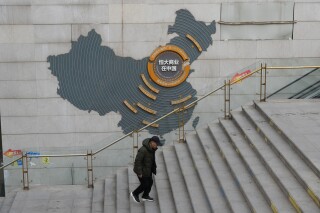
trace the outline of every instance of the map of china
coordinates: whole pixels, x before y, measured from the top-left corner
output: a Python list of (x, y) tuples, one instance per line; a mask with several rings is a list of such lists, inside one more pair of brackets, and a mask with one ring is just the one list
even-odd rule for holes
[[(79, 109), (91, 112), (92, 110), (97, 112), (102, 116), (110, 112), (117, 112), (121, 114), (121, 119), (118, 124), (122, 129), (125, 134), (138, 129), (155, 120), (175, 109), (196, 100), (196, 91), (189, 82), (185, 81), (177, 86), (168, 88), (160, 86), (150, 79), (147, 66), (149, 57), (138, 60), (128, 57), (117, 56), (112, 49), (106, 46), (101, 46), (102, 39), (100, 35), (95, 32), (95, 30), (91, 30), (87, 36), (80, 36), (77, 41), (72, 42), (72, 48), (67, 54), (47, 57), (52, 75), (56, 76), (59, 83), (57, 91), (58, 95), (70, 102)], [(167, 45), (174, 45), (182, 49), (188, 56), (191, 64), (204, 51), (212, 44), (212, 40), (211, 36), (216, 30), (214, 21), (208, 25), (201, 21), (196, 21), (193, 15), (188, 10), (182, 9), (176, 12), (177, 15), (173, 26), (169, 26), (168, 30), (168, 34), (176, 33), (178, 35), (171, 39)], [(160, 121), (147, 129), (151, 134), (162, 135), (178, 128), (179, 114), (174, 114)], [(184, 123), (188, 122), (192, 117), (194, 106), (183, 112), (183, 117)], [(183, 102), (174, 105), (172, 101), (185, 98)], [(195, 128), (200, 117), (195, 117), (193, 121), (193, 125)], [(148, 85), (158, 91), (157, 93), (148, 89)], [(152, 99), (145, 94), (151, 94), (157, 98)]]

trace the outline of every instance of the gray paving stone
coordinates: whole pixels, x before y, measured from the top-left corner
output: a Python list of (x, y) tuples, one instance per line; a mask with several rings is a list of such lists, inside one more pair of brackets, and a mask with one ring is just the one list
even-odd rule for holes
[(49, 200), (48, 204), (40, 201), (39, 203), (39, 200), (34, 200), (38, 202), (36, 203), (33, 201), (30, 202), (29, 199), (27, 203), (26, 202), (26, 207), (29, 207), (35, 209), (38, 207), (40, 207), (40, 208), (48, 206), (49, 209), (59, 209), (68, 208), (72, 208), (73, 204), (73, 202), (69, 200), (61, 199), (63, 200)]
[[(92, 190), (82, 185), (73, 185), (39, 186), (41, 185), (33, 186), (31, 185), (29, 191), (19, 191), (11, 207), (10, 211), (5, 210), (0, 212), (20, 213), (43, 212), (62, 212), (60, 213), (69, 212), (77, 212), (77, 209), (83, 209), (82, 212), (91, 213)], [(61, 196), (64, 194), (69, 196)], [(78, 197), (79, 194), (81, 198)]]
[(0, 211), (2, 213), (9, 213), (9, 212), (14, 201), (17, 194), (20, 190), (21, 189), (18, 189), (14, 190), (10, 191), (12, 192), (6, 193), (6, 196), (3, 201), (1, 206)]
[[(74, 197), (75, 195), (73, 190), (53, 190), (52, 192), (49, 188), (49, 190), (40, 191), (36, 194), (39, 194), (34, 196), (30, 196), (33, 194), (33, 191), (31, 191), (24, 193), (25, 199), (42, 199), (40, 198), (49, 199), (57, 200), (60, 199), (69, 199)], [(47, 191), (51, 191), (51, 192), (52, 193), (47, 193)], [(40, 195), (44, 195), (42, 196), (38, 196)]]
[(27, 201), (26, 200), (22, 200), (16, 201), (14, 200), (11, 207), (8, 212), (11, 213), (22, 213), (25, 205)]

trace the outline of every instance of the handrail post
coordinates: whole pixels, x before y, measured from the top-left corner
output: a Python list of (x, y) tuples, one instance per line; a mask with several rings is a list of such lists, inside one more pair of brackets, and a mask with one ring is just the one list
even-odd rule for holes
[(265, 62), (265, 68), (264, 83), (264, 103), (266, 100), (266, 92), (267, 78), (267, 65)]
[(180, 143), (184, 143), (185, 141), (184, 123), (184, 112), (185, 114), (184, 109), (185, 111), (184, 103), (180, 109), (179, 108), (178, 115), (178, 123), (179, 133), (179, 137), (178, 142)]
[(226, 119), (226, 88), (227, 90), (226, 79), (224, 82), (224, 116)]
[(22, 179), (23, 183), (23, 189), (25, 190), (29, 190), (29, 185), (28, 170), (28, 164), (27, 153), (23, 154), (22, 152), (22, 165), (23, 181)]
[(265, 103), (266, 99), (266, 67), (267, 65), (265, 64), (264, 68), (261, 62), (261, 66), (260, 70), (261, 68), (260, 77), (260, 102), (264, 101)]
[(224, 109), (225, 119), (229, 119), (230, 117), (230, 90), (231, 90), (230, 87), (231, 83), (229, 79), (228, 83), (225, 79), (224, 92)]
[(94, 188), (93, 179), (93, 154), (91, 149), (90, 153), (87, 149), (87, 176), (88, 184), (88, 188)]
[(134, 164), (135, 157), (138, 151), (138, 133), (139, 135), (138, 131), (134, 130), (136, 131), (133, 131), (132, 135), (133, 139), (133, 150), (132, 161)]
[(263, 66), (261, 62), (260, 67), (260, 103), (262, 99), (262, 78)]

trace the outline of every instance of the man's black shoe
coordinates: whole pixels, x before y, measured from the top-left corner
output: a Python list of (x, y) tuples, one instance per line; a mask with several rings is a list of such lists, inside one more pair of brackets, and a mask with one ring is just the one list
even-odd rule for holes
[(130, 194), (133, 199), (136, 203), (140, 203), (139, 196), (134, 194), (132, 191)]
[(152, 197), (148, 196), (142, 196), (142, 201), (148, 201), (153, 202), (154, 200)]

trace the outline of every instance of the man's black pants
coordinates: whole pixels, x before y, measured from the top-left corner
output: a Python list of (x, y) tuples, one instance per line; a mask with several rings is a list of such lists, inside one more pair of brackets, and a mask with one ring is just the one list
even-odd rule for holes
[(152, 176), (150, 177), (141, 177), (143, 178), (138, 177), (140, 182), (140, 183), (139, 187), (134, 190), (133, 193), (133, 194), (138, 195), (143, 192), (144, 192), (142, 196), (144, 197), (145, 196), (149, 196), (149, 194), (151, 190), (152, 184), (153, 186), (153, 181)]

